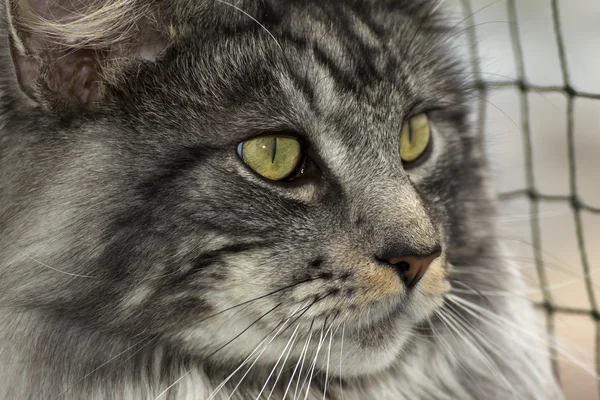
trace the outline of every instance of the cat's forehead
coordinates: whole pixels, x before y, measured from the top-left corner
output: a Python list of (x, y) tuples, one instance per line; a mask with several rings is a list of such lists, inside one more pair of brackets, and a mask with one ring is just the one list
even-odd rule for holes
[[(340, 142), (351, 139), (354, 146), (368, 146), (397, 137), (403, 121), (409, 114), (463, 102), (463, 89), (444, 54), (436, 48), (440, 41), (438, 30), (400, 7), (359, 9), (360, 2), (296, 2), (288, 7), (272, 6), (265, 2), (267, 8), (246, 14), (233, 8), (237, 19), (198, 22), (193, 30), (169, 49), (162, 60), (142, 79), (131, 83), (139, 86), (140, 100), (152, 115), (162, 115), (202, 134), (201, 140), (219, 146), (269, 131), (288, 130), (304, 133), (310, 140), (328, 141), (321, 147), (332, 147), (331, 139)], [(233, 11), (215, 5), (213, 12)], [(423, 13), (430, 10), (422, 6)]]
[[(442, 92), (446, 79), (442, 57), (436, 50), (439, 37), (399, 8), (390, 9), (386, 15), (382, 9), (373, 9), (366, 13), (343, 2), (319, 4), (299, 1), (291, 7), (269, 8), (269, 14), (253, 16), (240, 13), (239, 19), (232, 26), (224, 25), (202, 41), (194, 31), (186, 37), (183, 45), (178, 46), (175, 57), (185, 59), (174, 61), (179, 74), (189, 74), (191, 84), (186, 89), (197, 91), (200, 97), (213, 88), (213, 95), (220, 89), (235, 91), (245, 87), (245, 96), (241, 92), (239, 102), (267, 95), (290, 94), (292, 88), (302, 93), (316, 111), (334, 113), (343, 109), (360, 110), (363, 115), (381, 112), (387, 105), (401, 113), (416, 102), (442, 98), (448, 94)], [(172, 79), (171, 71), (167, 71), (167, 80)], [(389, 13), (397, 14), (391, 19)]]

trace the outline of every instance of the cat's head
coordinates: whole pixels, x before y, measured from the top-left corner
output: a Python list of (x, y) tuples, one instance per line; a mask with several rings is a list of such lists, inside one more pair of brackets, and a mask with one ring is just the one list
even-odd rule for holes
[[(413, 331), (443, 304), (451, 264), (476, 254), (488, 234), (479, 230), (482, 215), (490, 210), (484, 190), (485, 171), (477, 139), (468, 129), (464, 79), (453, 55), (446, 50), (450, 30), (441, 25), (435, 1), (219, 1), (65, 1), (17, 0), (9, 2), (10, 44), (15, 71), (10, 114), (6, 128), (15, 143), (7, 152), (12, 164), (5, 180), (11, 187), (3, 217), (5, 266), (16, 277), (10, 289), (12, 302), (46, 309), (50, 315), (117, 335), (157, 338), (199, 359), (209, 357), (235, 366), (255, 349), (266, 349), (257, 363), (272, 365), (293, 339), (292, 360), (330, 340), (332, 358), (344, 351), (343, 375), (367, 374), (389, 365), (414, 335)], [(326, 365), (324, 350), (316, 368)]]

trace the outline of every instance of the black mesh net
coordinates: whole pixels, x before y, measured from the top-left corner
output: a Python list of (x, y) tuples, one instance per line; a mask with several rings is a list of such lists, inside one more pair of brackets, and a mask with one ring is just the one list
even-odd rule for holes
[[(529, 205), (529, 226), (533, 250), (534, 262), (542, 293), (542, 301), (535, 304), (544, 311), (546, 327), (550, 338), (554, 337), (556, 316), (561, 313), (587, 316), (592, 319), (595, 327), (595, 347), (596, 373), (600, 376), (600, 314), (591, 273), (591, 265), (584, 237), (583, 218), (586, 213), (600, 214), (600, 209), (584, 202), (578, 192), (577, 160), (576, 156), (574, 107), (578, 98), (600, 100), (600, 94), (587, 93), (575, 89), (572, 83), (565, 50), (565, 42), (558, 0), (549, 0), (552, 11), (552, 22), (562, 74), (563, 86), (542, 86), (529, 84), (525, 75), (524, 56), (516, 0), (506, 0), (506, 9), (517, 75), (517, 79), (490, 83), (482, 72), (476, 34), (474, 29), (465, 29), (478, 94), (480, 98), (478, 114), (479, 132), (485, 136), (486, 99), (494, 89), (512, 87), (518, 91), (521, 114), (520, 126), (524, 149), (525, 185), (522, 189), (501, 193), (501, 200), (526, 199)], [(544, 202), (562, 202), (569, 205), (572, 213), (587, 297), (589, 301), (589, 308), (578, 308), (563, 306), (553, 299), (546, 264), (542, 255), (542, 247), (540, 217), (540, 205)], [(533, 152), (531, 126), (530, 92), (539, 93), (563, 93), (566, 97), (567, 128), (565, 132), (567, 143), (569, 174), (569, 193), (562, 195), (550, 195), (543, 193), (537, 188), (533, 164)], [(464, 16), (463, 22), (469, 27), (475, 26), (474, 16), (479, 10), (474, 10), (471, 0), (461, 0)], [(555, 347), (550, 343), (549, 349), (555, 374), (560, 379), (561, 374)]]

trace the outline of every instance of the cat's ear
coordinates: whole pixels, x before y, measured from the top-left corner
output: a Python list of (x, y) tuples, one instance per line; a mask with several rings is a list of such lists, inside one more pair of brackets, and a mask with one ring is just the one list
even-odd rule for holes
[(116, 85), (125, 78), (122, 73), (130, 63), (145, 60), (153, 61), (175, 36), (174, 28), (160, 20), (159, 13), (151, 7), (154, 1), (144, 0), (6, 0), (11, 53), (20, 87), (30, 98), (59, 112), (81, 111), (92, 108), (105, 100), (109, 85)]

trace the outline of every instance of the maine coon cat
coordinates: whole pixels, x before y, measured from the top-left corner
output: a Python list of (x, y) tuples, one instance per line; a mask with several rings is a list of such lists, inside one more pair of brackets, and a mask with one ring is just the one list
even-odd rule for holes
[(0, 105), (0, 399), (8, 399), (420, 399), (558, 399), (562, 397), (550, 371), (518, 272), (496, 236), (494, 195), (478, 135), (470, 128), (468, 78), (450, 44), (455, 33), (438, 1), (424, 0), (101, 0), (7, 0), (3, 12)]

